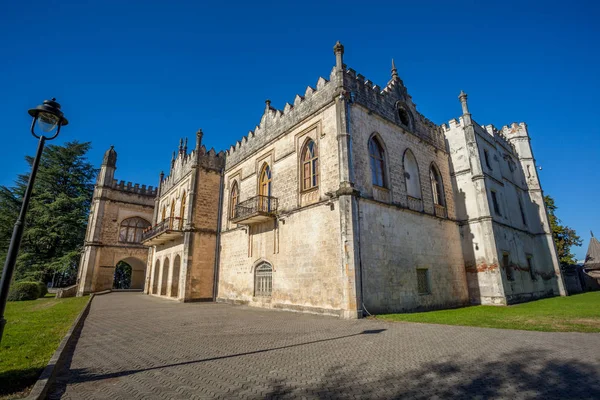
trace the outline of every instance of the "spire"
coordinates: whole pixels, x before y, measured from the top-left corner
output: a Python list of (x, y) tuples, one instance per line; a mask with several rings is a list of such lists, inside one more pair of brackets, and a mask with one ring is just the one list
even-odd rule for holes
[(115, 150), (113, 145), (111, 145), (109, 150), (105, 152), (102, 165), (105, 165), (109, 167), (116, 168), (117, 154)]
[(392, 60), (392, 67), (391, 72), (392, 76), (392, 80), (397, 80), (399, 78), (395, 64), (393, 57)]
[(462, 107), (463, 115), (470, 114), (468, 108), (467, 99), (467, 95), (462, 89), (458, 97), (461, 103)]
[(200, 150), (203, 134), (203, 133), (202, 129), (198, 129), (198, 130), (196, 133), (196, 150), (199, 151), (199, 148)]
[(344, 46), (339, 42), (341, 41), (337, 41), (333, 49), (336, 56), (336, 69), (341, 70), (339, 71), (343, 70), (343, 62)]
[(187, 154), (188, 144), (188, 139), (186, 136), (183, 149), (183, 153), (186, 154)]
[(181, 138), (180, 137), (178, 152), (181, 153), (183, 152), (183, 139)]

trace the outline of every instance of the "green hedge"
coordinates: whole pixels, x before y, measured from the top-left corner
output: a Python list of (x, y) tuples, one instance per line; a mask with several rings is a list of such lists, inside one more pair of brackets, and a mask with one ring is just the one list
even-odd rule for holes
[(38, 282), (38, 286), (39, 286), (40, 293), (39, 297), (41, 298), (45, 296), (48, 292), (48, 290), (46, 284), (42, 282)]
[(40, 297), (40, 286), (38, 282), (17, 282), (11, 285), (8, 295), (8, 301), (15, 301), (34, 300)]

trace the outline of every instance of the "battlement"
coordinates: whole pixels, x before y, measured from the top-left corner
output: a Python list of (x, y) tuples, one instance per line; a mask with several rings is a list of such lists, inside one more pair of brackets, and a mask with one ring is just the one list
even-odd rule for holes
[(201, 130), (197, 145), (198, 147), (188, 153), (187, 148), (187, 139), (181, 139), (178, 150), (174, 152), (171, 161), (169, 173), (165, 178), (161, 173), (160, 189), (162, 193), (166, 192), (188, 175), (196, 166), (201, 166), (205, 168), (220, 171), (225, 166), (225, 153), (221, 151), (217, 153), (213, 148), (207, 151), (205, 146), (200, 144), (201, 136)]
[(155, 197), (157, 193), (157, 189), (152, 186), (148, 186), (148, 187), (144, 184), (141, 185), (137, 183), (127, 182), (123, 180), (117, 181), (118, 180), (113, 180), (110, 187), (111, 189), (120, 191), (125, 192), (138, 194), (144, 196)]
[[(393, 65), (393, 73), (392, 78), (383, 89), (351, 68), (346, 68), (344, 72), (344, 88), (353, 94), (353, 101), (373, 111), (400, 126), (406, 127), (409, 132), (439, 149), (445, 151), (445, 140), (442, 129), (418, 111), (402, 80), (398, 76)], [(404, 108), (406, 112), (410, 113), (410, 126), (402, 125), (399, 114), (399, 108)]]
[(272, 107), (270, 100), (266, 100), (266, 104), (264, 112), (258, 125), (245, 136), (229, 147), (226, 153), (226, 161), (227, 167), (237, 164), (247, 156), (253, 153), (281, 134), (289, 130), (295, 125), (315, 113), (328, 104), (332, 103), (335, 90), (335, 86), (331, 83), (336, 77), (335, 67), (331, 72), (329, 80), (319, 76), (315, 88), (308, 85), (303, 95), (296, 94), (292, 104), (286, 103), (282, 110)]
[(514, 122), (509, 125), (506, 125), (502, 127), (501, 131), (504, 136), (510, 139), (518, 137), (529, 137), (526, 123), (522, 122), (518, 123)]
[(447, 132), (457, 128), (462, 128), (465, 126), (464, 125), (462, 117), (457, 118), (459, 119), (454, 118), (447, 122), (449, 123), (445, 123), (440, 126), (442, 132)]

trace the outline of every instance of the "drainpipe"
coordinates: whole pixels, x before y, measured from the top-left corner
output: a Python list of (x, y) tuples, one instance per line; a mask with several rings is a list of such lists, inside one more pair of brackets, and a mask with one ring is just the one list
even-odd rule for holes
[(220, 258), (220, 247), (221, 229), (223, 209), (222, 210), (223, 203), (224, 181), (224, 168), (222, 168), (220, 172), (220, 178), (219, 201), (218, 209), (219, 211), (218, 215), (217, 230), (216, 238), (215, 261), (214, 269), (213, 288), (213, 301), (216, 301), (218, 293), (219, 266)]

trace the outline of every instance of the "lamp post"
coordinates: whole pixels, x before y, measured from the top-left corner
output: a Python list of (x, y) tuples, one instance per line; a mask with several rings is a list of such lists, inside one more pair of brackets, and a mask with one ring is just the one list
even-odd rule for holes
[[(15, 224), (4, 267), (0, 284), (0, 342), (1, 342), (6, 321), (4, 315), (9, 289), (24, 229), (25, 218), (40, 160), (46, 140), (51, 140), (57, 137), (61, 128), (69, 123), (60, 109), (60, 104), (55, 101), (54, 97), (50, 100), (45, 100), (42, 105), (28, 111), (33, 119), (31, 126), (31, 134), (39, 140), (39, 142), (36, 155), (33, 162), (32, 169), (24, 196), (20, 213)], [(36, 125), (41, 130), (41, 134), (36, 134)]]

